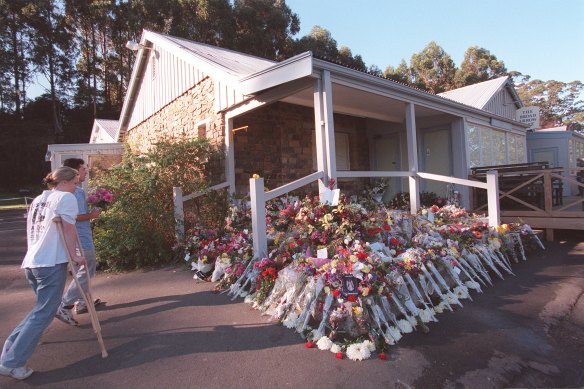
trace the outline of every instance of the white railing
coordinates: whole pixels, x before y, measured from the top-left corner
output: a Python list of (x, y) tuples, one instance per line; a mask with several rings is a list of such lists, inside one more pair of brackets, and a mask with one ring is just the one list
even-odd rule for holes
[[(276, 198), (320, 179), (324, 178), (324, 172), (319, 171), (270, 191), (264, 191), (264, 178), (249, 178), (252, 216), (252, 233), (254, 249), (254, 256), (261, 257), (266, 256), (267, 252), (266, 201)], [(415, 173), (400, 171), (337, 171), (337, 177), (363, 178), (378, 177), (415, 177), (479, 188), (487, 189), (488, 209), (488, 222), (490, 226), (496, 226), (500, 224), (500, 216), (498, 190), (498, 171), (487, 171), (487, 183), (422, 172)], [(415, 206), (411, 211), (416, 212)]]
[(175, 218), (175, 236), (178, 243), (182, 242), (184, 238), (184, 202), (206, 194), (212, 191), (220, 190), (229, 186), (229, 182), (224, 182), (208, 188), (202, 191), (197, 192), (184, 196), (183, 195), (181, 187), (173, 187), (174, 216)]
[[(25, 196), (23, 197), (10, 198), (0, 199), (0, 202), (19, 201), (19, 200), (23, 200), (25, 206), (28, 207), (31, 201), (35, 199)], [(0, 203), (0, 205), (4, 205), (1, 203)]]

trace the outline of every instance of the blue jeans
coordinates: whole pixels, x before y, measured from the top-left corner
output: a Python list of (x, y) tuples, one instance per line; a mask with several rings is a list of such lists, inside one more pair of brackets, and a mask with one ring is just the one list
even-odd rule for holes
[(63, 263), (52, 267), (30, 268), (25, 268), (25, 275), (36, 296), (36, 303), (33, 309), (6, 339), (0, 358), (0, 364), (8, 368), (16, 368), (24, 366), (33, 353), (44, 331), (53, 320), (60, 303), (66, 280), (67, 274), (67, 264)]
[[(86, 293), (88, 290), (88, 272), (91, 279), (95, 275), (96, 267), (96, 258), (94, 249), (84, 249), (84, 253), (87, 263), (83, 268), (78, 271), (77, 278), (81, 286)], [(75, 280), (72, 280), (63, 296), (61, 306), (69, 306), (80, 300), (85, 303), (77, 286)]]

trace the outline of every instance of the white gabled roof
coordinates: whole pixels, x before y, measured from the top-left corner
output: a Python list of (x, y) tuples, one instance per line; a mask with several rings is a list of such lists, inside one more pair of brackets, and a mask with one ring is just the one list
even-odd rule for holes
[(273, 66), (276, 62), (223, 48), (217, 47), (163, 34), (148, 32), (159, 36), (176, 44), (200, 59), (213, 65), (214, 67), (219, 68), (232, 75), (238, 78), (246, 75), (260, 71), (269, 67)]
[(101, 119), (95, 119), (95, 124), (96, 124), (101, 127), (101, 129), (105, 131), (112, 139), (112, 140), (115, 139), (116, 134), (119, 127), (119, 121), (117, 120)]
[[(502, 89), (508, 86), (509, 78), (508, 76), (501, 77), (460, 88), (437, 94), (440, 96), (480, 109), (484, 109), (494, 95)], [(513, 88), (509, 88), (510, 92), (515, 98), (516, 101), (521, 101), (513, 90)]]

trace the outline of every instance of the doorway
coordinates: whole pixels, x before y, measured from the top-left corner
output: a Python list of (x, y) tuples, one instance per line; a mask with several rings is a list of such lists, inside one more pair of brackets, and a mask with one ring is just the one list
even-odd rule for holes
[[(452, 176), (452, 162), (451, 158), (452, 154), (451, 138), (449, 129), (437, 129), (435, 130), (427, 130), (422, 132), (422, 143), (421, 164), (424, 172), (448, 176)], [(422, 190), (428, 192), (433, 192), (442, 197), (447, 197), (447, 184), (443, 182), (428, 180), (423, 180)]]

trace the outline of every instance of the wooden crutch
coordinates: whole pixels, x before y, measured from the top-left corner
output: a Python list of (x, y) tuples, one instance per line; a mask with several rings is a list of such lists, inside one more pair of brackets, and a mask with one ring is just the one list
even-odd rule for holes
[[(87, 293), (82, 287), (77, 277), (79, 269), (77, 265), (71, 256), (70, 252), (68, 249), (66, 240), (63, 231), (62, 220), (60, 216), (57, 216), (52, 219), (56, 223), (59, 234), (65, 246), (69, 263), (72, 271), (75, 282), (86, 304), (93, 328), (96, 335), (101, 350), (102, 358), (106, 358), (108, 354), (103, 341), (101, 333), (101, 327), (98, 319), (91, 292), (91, 288), (89, 271), (87, 271)], [(77, 238), (77, 245), (82, 257), (84, 255), (78, 236)]]

